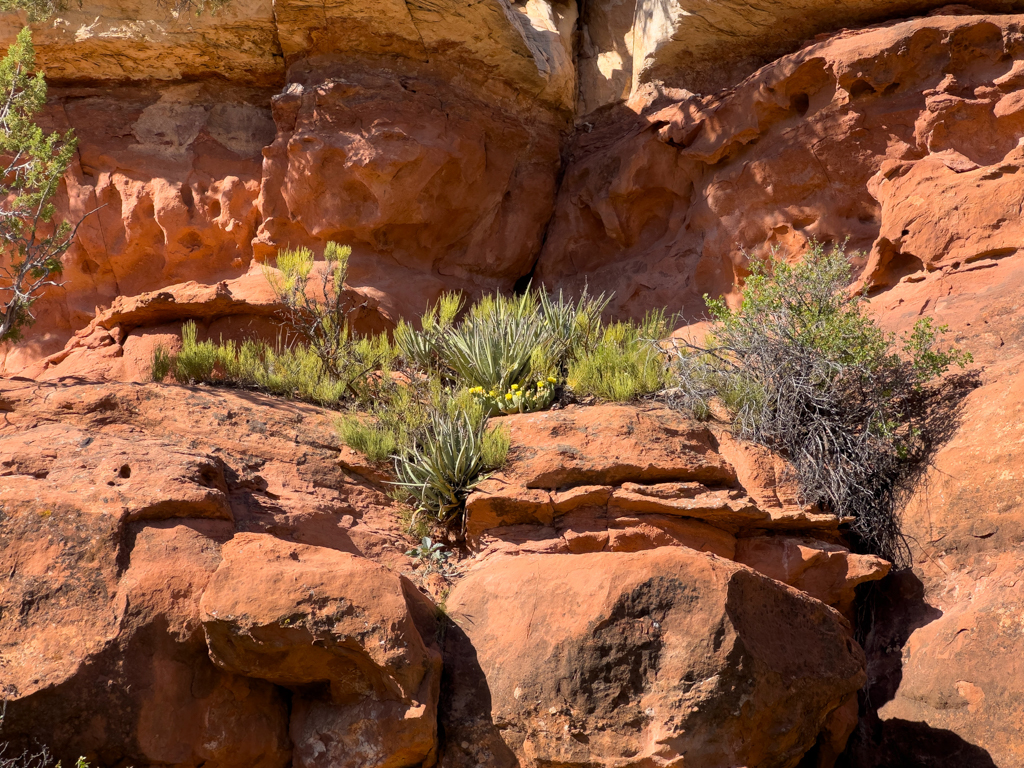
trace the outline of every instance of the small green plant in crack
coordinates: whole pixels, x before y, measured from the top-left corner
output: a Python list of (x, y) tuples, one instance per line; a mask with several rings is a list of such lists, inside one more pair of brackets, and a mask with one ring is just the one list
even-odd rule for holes
[(418, 546), (407, 551), (406, 555), (415, 559), (419, 560), (427, 565), (427, 570), (440, 570), (446, 563), (450, 555), (445, 545), (440, 542), (435, 542), (430, 536), (424, 536)]

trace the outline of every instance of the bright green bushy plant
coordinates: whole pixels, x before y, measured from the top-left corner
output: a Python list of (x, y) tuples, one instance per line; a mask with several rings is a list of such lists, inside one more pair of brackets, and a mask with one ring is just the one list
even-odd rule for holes
[(56, 211), (53, 201), (60, 181), (74, 156), (76, 141), (72, 134), (44, 133), (35, 121), (46, 102), (46, 84), (42, 72), (33, 73), (35, 60), (30, 30), (26, 27), (18, 35), (0, 64), (0, 255), (0, 341), (19, 341), (23, 327), (34, 321), (31, 306), (46, 287), (60, 285), (54, 280), (62, 271), (61, 257), (71, 244), (75, 229), (67, 222), (53, 222)]
[(195, 321), (188, 321), (182, 325), (182, 348), (173, 361), (173, 372), (176, 380), (183, 383), (202, 383), (211, 380), (219, 355), (218, 346), (211, 340), (198, 341), (198, 330)]
[(154, 381), (162, 381), (169, 372), (180, 383), (219, 383), (301, 400), (335, 408), (350, 396), (364, 404), (369, 403), (390, 378), (388, 342), (386, 337), (359, 340), (349, 347), (350, 364), (354, 370), (375, 372), (369, 377), (338, 379), (324, 365), (322, 359), (312, 347), (300, 343), (289, 347), (251, 340), (238, 344), (233, 341), (199, 341), (196, 324), (191, 320), (183, 325), (181, 350), (172, 358), (162, 346), (155, 350), (151, 370)]
[(647, 315), (642, 323), (618, 322), (605, 326), (591, 353), (580, 356), (569, 364), (567, 382), (576, 394), (583, 396), (592, 395), (605, 400), (627, 401), (665, 389), (671, 378), (666, 354), (658, 344), (669, 332), (668, 323), (663, 312), (652, 312)]
[(461, 320), (455, 321), (462, 304), (450, 294), (422, 317), (422, 332), (402, 323), (396, 333), (396, 345), (405, 359), (423, 370), (445, 371), (450, 379), (468, 387), (490, 414), (530, 412), (547, 408), (553, 402), (559, 381), (567, 376), (569, 386), (577, 395), (624, 401), (660, 390), (667, 381), (666, 355), (655, 343), (669, 332), (664, 313), (653, 313), (641, 323), (619, 322), (605, 327), (600, 318), (610, 299), (586, 293), (574, 302), (560, 293), (556, 297), (541, 291), (527, 291), (517, 296), (487, 295), (469, 309)]
[(632, 399), (664, 384), (664, 355), (651, 339), (667, 332), (663, 315), (653, 315), (642, 324), (618, 323), (605, 327), (600, 319), (609, 299), (585, 292), (576, 301), (531, 290), (517, 296), (489, 295), (465, 309), (461, 295), (447, 293), (421, 317), (420, 330), (400, 321), (391, 343), (385, 334), (362, 339), (350, 331), (344, 286), (350, 249), (330, 242), (321, 263), (306, 249), (284, 250), (278, 255), (276, 269), (266, 268), (265, 275), (284, 309), (283, 320), (292, 333), (290, 344), (199, 340), (195, 322), (183, 326), (181, 351), (172, 358), (162, 347), (155, 350), (152, 377), (159, 381), (170, 373), (180, 383), (222, 383), (305, 400), (326, 406), (359, 409), (338, 418), (337, 427), (341, 440), (376, 463), (393, 460), (397, 479), (395, 497), (414, 501), (417, 508), (409, 527), (420, 529), (425, 519), (447, 527), (459, 520), (463, 503), (475, 484), (505, 461), (511, 446), (507, 428), (487, 425), (491, 416), (542, 410), (552, 405), (561, 380), (570, 370), (582, 393), (612, 399)]
[[(852, 529), (871, 550), (905, 566), (910, 558), (900, 531), (899, 509), (935, 449), (955, 425), (955, 401), (937, 379), (953, 365), (965, 366), (971, 356), (954, 348), (941, 351), (936, 346), (947, 328), (934, 326), (929, 318), (921, 319), (910, 334), (900, 337), (883, 331), (865, 311), (863, 295), (850, 295), (851, 269), (843, 245), (827, 249), (814, 242), (802, 261), (792, 266), (775, 257), (753, 263), (740, 308), (731, 312), (722, 300), (707, 300), (713, 325), (703, 345), (685, 345), (678, 356), (679, 386), (683, 402), (699, 416), (707, 417), (716, 398), (728, 409), (736, 434), (782, 452), (791, 461), (805, 499), (843, 518), (852, 518)], [(962, 393), (965, 385), (962, 380), (953, 387)]]

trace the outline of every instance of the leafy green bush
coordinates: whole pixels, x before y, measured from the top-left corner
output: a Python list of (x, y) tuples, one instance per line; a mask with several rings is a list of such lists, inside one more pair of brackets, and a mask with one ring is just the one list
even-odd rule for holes
[(450, 554), (443, 543), (433, 541), (431, 537), (424, 536), (417, 547), (406, 551), (406, 556), (423, 561), (427, 566), (427, 572), (443, 569)]
[(591, 352), (578, 357), (568, 365), (567, 383), (578, 396), (592, 396), (611, 401), (629, 401), (664, 389), (671, 379), (666, 354), (658, 344), (669, 332), (668, 324), (663, 312), (654, 312), (647, 315), (642, 323), (618, 322), (605, 326)]
[(151, 379), (155, 382), (162, 382), (170, 372), (173, 366), (173, 360), (166, 348), (162, 345), (158, 345), (155, 349), (151, 365)]
[(392, 430), (383, 425), (378, 421), (368, 421), (349, 414), (340, 420), (338, 426), (339, 434), (344, 443), (353, 449), (365, 455), (371, 462), (380, 463), (389, 460), (398, 452), (400, 444), (399, 436)]
[(791, 266), (774, 257), (752, 265), (740, 308), (732, 313), (722, 301), (707, 301), (714, 324), (703, 345), (690, 345), (678, 355), (681, 401), (699, 416), (708, 415), (717, 397), (732, 415), (734, 430), (742, 437), (783, 452), (794, 467), (804, 498), (843, 518), (853, 518), (852, 529), (870, 549), (903, 566), (909, 562), (909, 553), (900, 531), (899, 510), (934, 450), (955, 428), (957, 403), (970, 384), (968, 376), (946, 384), (935, 381), (954, 364), (963, 367), (972, 358), (959, 350), (940, 351), (935, 347), (946, 328), (934, 328), (930, 319), (921, 319), (910, 334), (900, 338), (882, 331), (864, 309), (864, 297), (847, 293), (852, 274), (843, 245), (826, 250), (815, 242), (800, 263)]
[(281, 251), (275, 269), (265, 268), (265, 275), (284, 308), (283, 321), (294, 333), (292, 345), (199, 341), (195, 322), (183, 325), (181, 351), (173, 358), (161, 347), (154, 352), (151, 375), (159, 382), (170, 372), (179, 383), (222, 383), (300, 399), (330, 407), (351, 407), (359, 410), (341, 417), (336, 424), (341, 440), (374, 462), (394, 460), (399, 498), (416, 500), (417, 511), (409, 526), (419, 527), (424, 519), (448, 526), (458, 521), (463, 502), (480, 478), (504, 463), (511, 445), (506, 427), (487, 428), (487, 419), (500, 414), (532, 412), (550, 407), (566, 371), (581, 392), (611, 399), (631, 399), (664, 385), (664, 355), (650, 339), (664, 335), (668, 327), (662, 314), (652, 315), (642, 324), (618, 323), (605, 327), (600, 319), (609, 299), (585, 293), (575, 301), (532, 290), (516, 296), (489, 295), (465, 309), (461, 295), (447, 293), (421, 317), (420, 330), (400, 321), (391, 343), (385, 334), (363, 339), (352, 333), (347, 322), (349, 307), (344, 288), (350, 249), (329, 242), (321, 264), (307, 248)]

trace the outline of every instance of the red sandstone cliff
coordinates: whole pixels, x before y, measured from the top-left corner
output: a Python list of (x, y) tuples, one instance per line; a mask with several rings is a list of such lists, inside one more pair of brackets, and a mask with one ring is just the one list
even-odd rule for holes
[[(250, 766), (671, 766), (872, 765), (1024, 766), (1024, 575), (1018, 554), (1024, 535), (1023, 307), (1024, 21), (1013, 1), (941, 8), (933, 2), (786, 0), (766, 4), (547, 0), (325, 2), (234, 0), (216, 13), (172, 15), (164, 5), (146, 0), (75, 7), (34, 28), (39, 60), (50, 81), (49, 125), (74, 128), (81, 144), (59, 202), (74, 217), (94, 209), (65, 259), (65, 285), (38, 302), (40, 320), (21, 345), (4, 349), (3, 383), (0, 434), (0, 665), (9, 738), (45, 738), (68, 757), (86, 752), (101, 765)], [(775, 477), (774, 460), (660, 409), (605, 407), (510, 419), (518, 458), (469, 500), (472, 555), (447, 602), (455, 628), (440, 634), (434, 608), (413, 582), (440, 598), (403, 554), (408, 545), (376, 471), (337, 443), (329, 413), (243, 393), (145, 385), (153, 344), (172, 341), (187, 318), (212, 337), (273, 333), (274, 304), (257, 266), (284, 245), (352, 244), (350, 283), (358, 328), (380, 331), (450, 287), (479, 292), (532, 277), (550, 285), (615, 291), (614, 312), (631, 316), (662, 305), (699, 320), (704, 292), (736, 297), (748, 253), (776, 245), (796, 255), (810, 239), (850, 239), (882, 324), (903, 330), (925, 313), (947, 324), (984, 370), (960, 431), (936, 458), (932, 474), (905, 512), (916, 566), (884, 580), (886, 564), (849, 552), (832, 522), (800, 507)], [(7, 13), (1, 30), (10, 38), (23, 20)]]

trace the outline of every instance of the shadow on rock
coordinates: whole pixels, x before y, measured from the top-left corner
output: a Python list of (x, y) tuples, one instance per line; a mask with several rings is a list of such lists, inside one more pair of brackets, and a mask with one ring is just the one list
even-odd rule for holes
[(877, 712), (894, 698), (902, 681), (903, 647), (914, 632), (941, 617), (942, 612), (924, 600), (924, 583), (911, 571), (905, 570), (892, 574), (881, 582), (864, 585), (859, 602), (858, 637), (868, 657), (868, 681), (860, 695), (860, 721), (837, 765), (842, 768), (982, 768), (995, 765), (987, 751), (966, 741), (951, 731), (931, 727), (925, 723), (896, 719), (882, 720)]
[(512, 768), (519, 765), (515, 756), (505, 743), (491, 717), (492, 703), (491, 692), (472, 643), (461, 627), (449, 618), (444, 618), (444, 662), (439, 710), (440, 767), (445, 768), (469, 768), (485, 764), (494, 768)]

